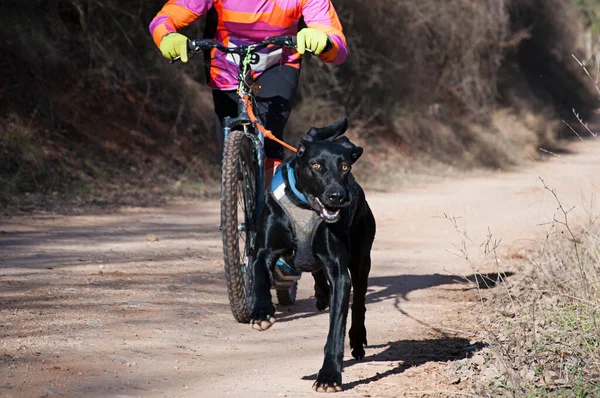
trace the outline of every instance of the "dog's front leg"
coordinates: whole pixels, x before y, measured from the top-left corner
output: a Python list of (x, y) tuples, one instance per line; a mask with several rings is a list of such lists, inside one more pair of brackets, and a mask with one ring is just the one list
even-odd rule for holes
[(258, 250), (256, 259), (253, 264), (252, 271), (253, 271), (252, 308), (251, 324), (253, 329), (263, 331), (271, 327), (275, 322), (275, 307), (272, 302), (272, 298), (270, 290), (272, 282), (271, 279), (272, 275), (272, 271), (279, 256), (272, 253), (265, 249)]
[(261, 217), (255, 243), (256, 257), (250, 270), (252, 277), (251, 284), (252, 288), (250, 308), (252, 308), (251, 321), (253, 329), (263, 331), (271, 327), (275, 321), (275, 307), (272, 302), (271, 290), (274, 267), (278, 259), (285, 253), (291, 251), (290, 243), (293, 239), (292, 228), (284, 211), (276, 202), (272, 195), (267, 195), (265, 205)]
[(346, 256), (339, 256), (338, 258), (332, 259), (321, 259), (327, 261), (325, 264), (326, 273), (331, 285), (330, 298), (330, 325), (327, 340), (324, 351), (325, 355), (323, 365), (318, 374), (317, 379), (313, 386), (314, 390), (320, 392), (333, 392), (342, 391), (342, 372), (344, 349), (344, 341), (350, 294), (351, 280), (348, 269)]

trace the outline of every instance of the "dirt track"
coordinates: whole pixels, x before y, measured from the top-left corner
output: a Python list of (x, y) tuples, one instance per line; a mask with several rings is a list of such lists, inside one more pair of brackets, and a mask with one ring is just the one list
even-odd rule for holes
[[(329, 315), (315, 312), (310, 274), (303, 277), (298, 302), (292, 307), (278, 307), (278, 321), (272, 329), (261, 333), (233, 320), (228, 305), (222, 268), (217, 202), (195, 203), (176, 202), (164, 208), (126, 209), (116, 213), (75, 216), (45, 215), (5, 219), (0, 221), (0, 397), (74, 396), (107, 397), (281, 397), (316, 396), (310, 388), (321, 363)], [(452, 395), (468, 388), (468, 381), (455, 384), (445, 371), (449, 363), (464, 356), (461, 348), (477, 340), (477, 295), (472, 286), (451, 275), (469, 275), (474, 272), (466, 261), (450, 253), (462, 241), (444, 214), (456, 217), (473, 242), (468, 245), (474, 262), (489, 230), (503, 241), (499, 252), (508, 259), (547, 230), (539, 225), (552, 219), (557, 204), (551, 194), (543, 189), (540, 177), (556, 191), (566, 208), (577, 205), (571, 216), (580, 217), (600, 183), (600, 140), (574, 143), (573, 154), (564, 154), (519, 172), (492, 173), (404, 188), (395, 193), (367, 193), (378, 223), (367, 307), (368, 350), (363, 362), (352, 361), (347, 347), (343, 397), (379, 397)], [(159, 240), (149, 241), (146, 234), (154, 234)], [(492, 272), (492, 266), (477, 271)]]

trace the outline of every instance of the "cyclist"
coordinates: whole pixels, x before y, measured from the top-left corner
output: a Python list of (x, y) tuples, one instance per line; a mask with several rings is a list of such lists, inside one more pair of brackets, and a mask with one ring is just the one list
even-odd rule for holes
[[(171, 59), (179, 56), (182, 62), (188, 62), (188, 37), (176, 32), (207, 13), (205, 37), (211, 37), (228, 47), (242, 46), (259, 42), (268, 37), (283, 35), (297, 35), (297, 50), (268, 47), (261, 51), (252, 61), (252, 74), (259, 88), (255, 95), (257, 103), (257, 113), (262, 116), (266, 126), (277, 138), (282, 139), (283, 131), (290, 113), (298, 82), (302, 55), (307, 50), (319, 55), (323, 61), (338, 64), (342, 63), (347, 55), (346, 40), (337, 14), (330, 0), (169, 0), (151, 22), (149, 28), (155, 42), (164, 57)], [(239, 59), (231, 54), (226, 55), (214, 48), (210, 54), (211, 61), (208, 73), (208, 84), (213, 90), (214, 109), (217, 117), (217, 129), (221, 146), (223, 142), (221, 125), (224, 117), (237, 115), (237, 105), (236, 94)], [(266, 184), (270, 181), (274, 171), (284, 158), (283, 147), (267, 139), (265, 143), (266, 162), (265, 169)]]

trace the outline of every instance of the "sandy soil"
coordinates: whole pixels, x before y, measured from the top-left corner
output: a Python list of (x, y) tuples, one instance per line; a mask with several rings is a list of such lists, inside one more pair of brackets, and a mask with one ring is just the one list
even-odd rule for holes
[[(229, 309), (222, 266), (217, 201), (203, 202), (177, 202), (161, 208), (127, 208), (116, 212), (69, 216), (46, 214), (0, 220), (0, 397), (84, 396), (93, 397), (288, 397), (317, 396), (310, 388), (322, 361), (329, 315), (315, 311), (310, 274), (302, 277), (298, 301), (293, 307), (278, 307), (278, 323), (262, 334), (234, 321)], [(546, 162), (534, 162), (520, 171), (502, 173), (490, 172), (407, 187), (388, 193), (367, 193), (378, 223), (367, 307), (368, 350), (363, 362), (352, 361), (347, 348), (342, 397), (447, 396), (468, 395), (469, 381), (459, 381), (446, 370), (453, 361), (466, 357), (463, 348), (481, 338), (477, 322), (480, 306), (476, 289), (459, 276), (497, 270), (483, 261), (481, 245), (490, 231), (501, 241), (501, 269), (524, 248), (535, 246), (555, 214), (556, 202), (540, 181), (540, 177), (555, 190), (566, 208), (577, 206), (569, 216), (583, 219), (600, 182), (600, 141), (574, 142), (571, 154), (556, 155)], [(444, 215), (455, 217), (460, 228), (466, 229), (469, 239), (462, 238)], [(465, 241), (471, 263), (455, 254)]]

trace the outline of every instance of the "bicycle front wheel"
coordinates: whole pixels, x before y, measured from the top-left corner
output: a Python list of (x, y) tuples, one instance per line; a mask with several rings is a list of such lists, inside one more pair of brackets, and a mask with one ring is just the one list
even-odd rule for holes
[(223, 155), (222, 166), (222, 182), (221, 219), (225, 274), (227, 282), (229, 301), (233, 315), (238, 322), (249, 323), (251, 312), (248, 296), (252, 274), (251, 270), (253, 258), (253, 243), (256, 225), (257, 169), (257, 163), (253, 144), (250, 137), (242, 131), (232, 131), (227, 138)]

